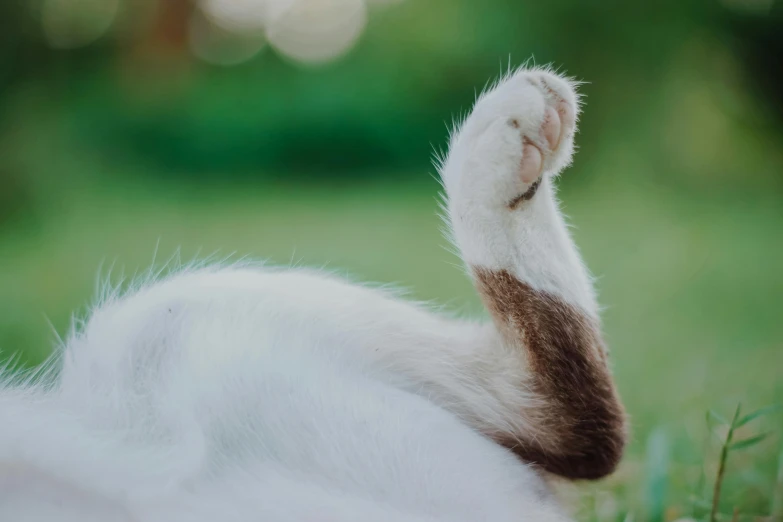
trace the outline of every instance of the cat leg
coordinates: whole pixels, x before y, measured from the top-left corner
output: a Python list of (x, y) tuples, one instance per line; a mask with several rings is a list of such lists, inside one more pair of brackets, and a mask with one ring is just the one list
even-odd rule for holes
[(442, 164), (441, 174), (448, 198), (448, 214), (454, 239), (499, 333), (503, 348), (523, 359), (526, 370), (524, 380), (533, 397), (525, 408), (526, 428), (516, 433), (506, 431), (493, 434), (497, 441), (509, 447), (524, 459), (552, 472), (573, 479), (601, 477), (615, 469), (625, 442), (625, 417), (613, 383), (600, 330), (598, 310), (590, 277), (570, 237), (555, 197), (554, 179), (571, 160), (579, 101), (571, 82), (547, 71), (534, 69), (516, 72), (478, 100), (474, 110), (451, 140), (449, 155)]

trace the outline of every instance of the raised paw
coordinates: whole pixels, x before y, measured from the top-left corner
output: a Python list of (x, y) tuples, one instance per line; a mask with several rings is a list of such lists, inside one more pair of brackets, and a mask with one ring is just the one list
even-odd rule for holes
[(548, 71), (533, 69), (518, 71), (479, 98), (473, 111), (452, 143), (448, 161), (442, 173), (448, 190), (479, 195), (492, 205), (502, 204), (512, 209), (534, 196), (545, 175), (555, 175), (570, 163), (579, 105), (577, 95), (571, 82)]

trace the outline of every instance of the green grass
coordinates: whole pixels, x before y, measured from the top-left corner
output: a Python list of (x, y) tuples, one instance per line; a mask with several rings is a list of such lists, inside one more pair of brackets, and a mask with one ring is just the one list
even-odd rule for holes
[[(746, 411), (783, 401), (783, 268), (783, 211), (776, 195), (681, 193), (671, 188), (593, 176), (590, 183), (564, 190), (565, 210), (578, 226), (573, 233), (598, 281), (616, 376), (633, 424), (633, 439), (622, 470), (606, 482), (579, 488), (579, 519), (614, 520), (671, 519), (684, 516), (706, 517), (721, 444), (709, 437), (704, 413), (711, 408), (729, 417), (740, 401)], [(284, 264), (328, 266), (370, 281), (393, 282), (412, 289), (415, 297), (482, 314), (478, 300), (439, 233), (434, 183), (321, 188), (242, 186), (188, 188), (146, 180), (144, 184), (76, 187), (56, 197), (37, 218), (22, 222), (0, 234), (0, 344), (6, 358), (18, 351), (26, 365), (41, 361), (55, 341), (54, 331), (65, 333), (72, 312), (82, 310), (92, 297), (98, 267), (124, 268), (127, 275), (145, 269), (155, 258), (162, 263), (180, 247), (183, 259), (215, 253), (245, 255)], [(767, 430), (774, 433), (755, 446), (728, 456), (720, 509), (726, 518), (736, 506), (743, 520), (771, 513), (781, 444), (781, 416), (769, 416), (737, 430), (737, 441)]]

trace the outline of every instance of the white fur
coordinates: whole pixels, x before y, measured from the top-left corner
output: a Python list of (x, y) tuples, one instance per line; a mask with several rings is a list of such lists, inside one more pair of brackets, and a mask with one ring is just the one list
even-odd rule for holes
[[(0, 520), (125, 521), (474, 521), (563, 520), (568, 519), (538, 472), (480, 433), (501, 432), (536, 435), (535, 419), (526, 416), (538, 399), (527, 390), (525, 360), (504, 345), (492, 325), (457, 321), (406, 302), (386, 292), (353, 285), (316, 272), (234, 266), (186, 270), (162, 280), (146, 282), (133, 292), (105, 299), (66, 343), (56, 375), (0, 387)], [(516, 72), (483, 97), (452, 142), (450, 154), (441, 167), (454, 239), (468, 265), (508, 269), (536, 288), (553, 292), (594, 315), (597, 310), (590, 282), (558, 210), (551, 178), (571, 160), (573, 132), (546, 160), (543, 187), (530, 203), (511, 213), (505, 203), (525, 190), (516, 174), (523, 153), (520, 132), (536, 139), (548, 100), (541, 78), (577, 110), (573, 87), (548, 72), (535, 70)], [(509, 117), (518, 120), (520, 128), (509, 126)]]

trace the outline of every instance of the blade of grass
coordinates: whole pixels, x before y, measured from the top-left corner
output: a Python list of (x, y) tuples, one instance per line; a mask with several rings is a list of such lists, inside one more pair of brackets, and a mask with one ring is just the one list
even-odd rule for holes
[(770, 433), (762, 433), (762, 434), (752, 437), (738, 441), (734, 443), (729, 446), (729, 450), (731, 451), (748, 448), (753, 446), (764, 440)]
[(738, 404), (731, 422), (729, 425), (729, 429), (721, 449), (719, 464), (713, 491), (713, 498), (712, 507), (709, 520), (713, 522), (717, 521), (718, 510), (720, 499), (722, 485), (725, 473), (726, 464), (730, 446), (732, 442), (736, 421), (738, 421), (741, 410), (741, 404)]
[(765, 407), (750, 413), (744, 416), (738, 420), (735, 426), (737, 428), (741, 427), (758, 418), (767, 415), (783, 410), (783, 406), (779, 405), (770, 405), (772, 406)]

